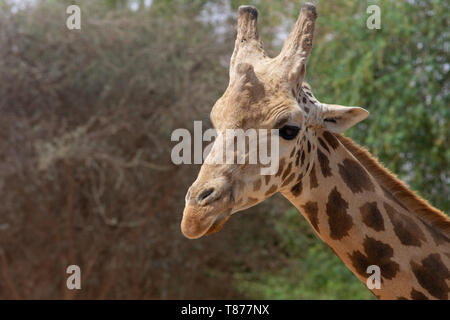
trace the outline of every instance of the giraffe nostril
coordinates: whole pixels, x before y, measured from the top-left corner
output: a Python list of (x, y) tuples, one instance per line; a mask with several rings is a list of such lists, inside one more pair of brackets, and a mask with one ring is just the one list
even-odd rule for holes
[(199, 203), (203, 201), (204, 201), (206, 205), (206, 201), (208, 200), (212, 200), (207, 198), (213, 198), (211, 197), (214, 191), (214, 188), (209, 188), (204, 190), (198, 195), (197, 200), (198, 204)]

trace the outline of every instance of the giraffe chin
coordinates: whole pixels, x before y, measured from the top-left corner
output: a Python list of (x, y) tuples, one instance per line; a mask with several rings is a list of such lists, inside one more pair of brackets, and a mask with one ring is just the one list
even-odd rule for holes
[(184, 236), (190, 239), (197, 239), (205, 235), (208, 235), (219, 231), (230, 217), (232, 212), (231, 208), (225, 210), (219, 214), (207, 213), (200, 209), (191, 207), (186, 207), (181, 224), (181, 230)]
[(229, 209), (225, 211), (225, 212), (218, 216), (212, 225), (205, 234), (205, 235), (209, 235), (214, 233), (220, 231), (224, 225), (228, 220), (231, 216), (231, 209)]

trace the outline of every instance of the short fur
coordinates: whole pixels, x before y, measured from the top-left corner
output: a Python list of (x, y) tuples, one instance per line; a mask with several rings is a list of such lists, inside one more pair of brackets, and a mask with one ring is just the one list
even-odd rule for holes
[(422, 198), (412, 191), (392, 173), (381, 164), (364, 148), (360, 146), (350, 139), (339, 134), (335, 134), (336, 138), (343, 144), (346, 149), (352, 153), (375, 179), (410, 210), (421, 218), (433, 226), (444, 232), (447, 237), (450, 237), (450, 219), (446, 214), (430, 205), (426, 200)]

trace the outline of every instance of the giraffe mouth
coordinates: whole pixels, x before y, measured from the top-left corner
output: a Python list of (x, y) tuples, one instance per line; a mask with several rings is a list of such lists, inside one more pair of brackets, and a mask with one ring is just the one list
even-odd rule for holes
[(224, 225), (228, 220), (231, 216), (232, 211), (231, 208), (224, 211), (224, 212), (217, 217), (213, 223), (206, 232), (205, 235), (207, 235), (220, 231)]
[(185, 210), (181, 224), (181, 230), (184, 235), (185, 236), (190, 239), (197, 239), (205, 235), (208, 235), (219, 231), (230, 217), (232, 212), (231, 207), (218, 214), (214, 214), (214, 211), (210, 211), (205, 208), (201, 208), (189, 207), (185, 209)]
[[(234, 198), (229, 186), (223, 184), (214, 184), (219, 196), (209, 203), (198, 203), (198, 197), (189, 197), (183, 212), (183, 217), (181, 223), (181, 230), (184, 236), (190, 239), (198, 239), (205, 235), (208, 235), (219, 231), (228, 220), (233, 212)], [(204, 184), (202, 187), (197, 189), (205, 189)]]

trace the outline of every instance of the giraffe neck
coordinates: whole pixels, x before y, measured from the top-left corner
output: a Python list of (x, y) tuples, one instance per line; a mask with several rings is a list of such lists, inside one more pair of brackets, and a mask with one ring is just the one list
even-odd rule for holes
[[(370, 289), (380, 299), (449, 299), (450, 275), (449, 271), (450, 261), (450, 221), (444, 216), (435, 217), (445, 228), (440, 228), (425, 215), (419, 215), (397, 198), (393, 196), (394, 192), (390, 186), (386, 186), (364, 162), (352, 153), (339, 136), (322, 131), (317, 137), (309, 137), (313, 146), (309, 165), (312, 167), (297, 185), (283, 193), (298, 209), (310, 223), (318, 235), (340, 258), (357, 277), (365, 284), (374, 271), (367, 272), (367, 268), (372, 265), (378, 266), (381, 273), (381, 289)], [(429, 216), (440, 213), (428, 212)]]

